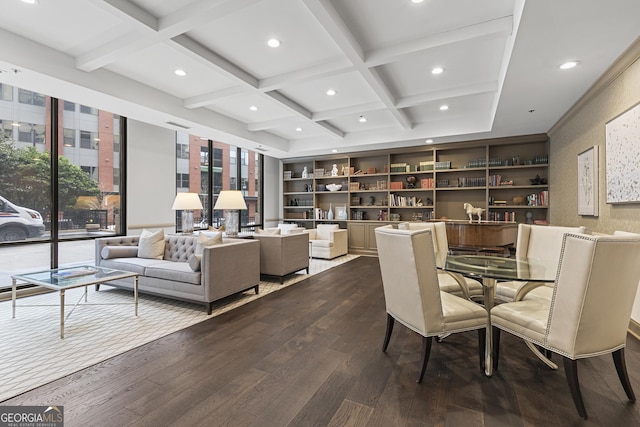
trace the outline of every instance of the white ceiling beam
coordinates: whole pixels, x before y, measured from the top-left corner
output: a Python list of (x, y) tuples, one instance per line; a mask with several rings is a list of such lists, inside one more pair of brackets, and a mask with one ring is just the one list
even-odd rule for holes
[(93, 4), (97, 5), (109, 12), (131, 23), (144, 26), (154, 31), (158, 31), (158, 19), (133, 3), (127, 0), (91, 0)]
[(292, 84), (317, 78), (332, 76), (355, 70), (355, 68), (347, 58), (340, 58), (329, 62), (325, 61), (319, 64), (305, 68), (277, 75), (260, 80), (259, 89), (266, 92), (269, 91), (281, 89)]
[(199, 95), (184, 99), (184, 107), (190, 109), (211, 105), (235, 96), (248, 93), (247, 89), (239, 85)]
[(77, 57), (76, 64), (79, 69), (89, 72), (105, 66), (124, 56), (129, 55), (164, 40), (168, 40), (199, 26), (213, 21), (262, 0), (199, 0), (172, 14), (164, 17), (156, 18), (127, 0), (91, 0), (91, 1), (124, 20), (133, 27), (130, 33), (126, 38), (120, 37), (91, 50), (91, 51)]
[(366, 52), (365, 63), (368, 67), (375, 67), (389, 63), (405, 55), (445, 45), (467, 40), (484, 37), (497, 36), (509, 37), (513, 30), (513, 16), (500, 18), (476, 24), (445, 32), (434, 34), (407, 42), (392, 46), (377, 49)]
[(344, 138), (345, 134), (344, 132), (332, 125), (327, 122), (323, 121), (320, 121), (315, 123), (330, 133), (335, 135), (341, 138)]
[(252, 123), (248, 124), (248, 130), (253, 132), (274, 129), (279, 128), (285, 126), (291, 126), (291, 118), (284, 118), (282, 119), (277, 119)]
[(184, 53), (205, 65), (222, 72), (232, 79), (236, 81), (252, 88), (257, 89), (258, 85), (258, 79), (248, 73), (229, 61), (189, 37), (185, 35), (179, 35), (172, 39), (176, 46), (182, 49)]
[(466, 96), (485, 93), (496, 93), (498, 90), (498, 82), (496, 81), (456, 87), (449, 89), (424, 93), (403, 97), (398, 99), (396, 105), (397, 108), (405, 108), (430, 102), (456, 97)]
[(325, 130), (337, 136), (342, 137), (344, 136), (344, 132), (327, 123), (321, 122), (313, 122), (311, 112), (279, 92), (275, 91), (274, 91), (264, 93), (282, 105), (298, 116), (318, 125)]
[(264, 0), (201, 0), (190, 3), (186, 8), (185, 6), (172, 14), (159, 19), (158, 31), (168, 33), (168, 39), (179, 34), (183, 34), (193, 29), (212, 22), (246, 7), (259, 3)]
[(386, 108), (385, 104), (381, 101), (372, 102), (345, 107), (321, 111), (312, 114), (312, 119), (315, 121), (327, 120), (338, 117), (342, 117), (351, 114), (362, 114), (363, 112), (370, 111), (380, 110)]
[(395, 102), (394, 98), (376, 71), (369, 68), (364, 62), (364, 56), (363, 51), (360, 45), (348, 28), (333, 5), (329, 0), (303, 0), (303, 2), (323, 28), (354, 65), (356, 69), (361, 75), (370, 87), (385, 104), (388, 109), (401, 127), (406, 130), (410, 130), (412, 125), (408, 117), (405, 113), (395, 107)]

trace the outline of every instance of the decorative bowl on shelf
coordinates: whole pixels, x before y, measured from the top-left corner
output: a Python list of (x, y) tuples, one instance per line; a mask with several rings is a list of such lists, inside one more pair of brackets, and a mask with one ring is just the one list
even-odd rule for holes
[(342, 186), (341, 184), (328, 184), (327, 186), (326, 184), (326, 189), (332, 192), (338, 191), (341, 190)]

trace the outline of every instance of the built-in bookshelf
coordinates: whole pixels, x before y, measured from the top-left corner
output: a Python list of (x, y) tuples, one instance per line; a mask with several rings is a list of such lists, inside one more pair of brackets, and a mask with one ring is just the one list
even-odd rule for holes
[(352, 228), (348, 225), (365, 222), (377, 225), (402, 221), (419, 221), (437, 219), (468, 220), (464, 206), (465, 202), (484, 209), (483, 220), (522, 223), (546, 223), (548, 219), (549, 195), (548, 172), (548, 140), (545, 134), (522, 137), (488, 140), (334, 156), (288, 159), (283, 161), (283, 218), (285, 222), (295, 222), (307, 228), (326, 222), (338, 223), (343, 228)]

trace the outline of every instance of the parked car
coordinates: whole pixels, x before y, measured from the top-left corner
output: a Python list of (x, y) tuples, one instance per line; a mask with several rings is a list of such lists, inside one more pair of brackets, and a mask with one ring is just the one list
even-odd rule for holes
[(41, 214), (35, 210), (15, 205), (0, 195), (0, 241), (10, 241), (23, 240), (29, 238), (38, 237), (44, 234), (45, 228)]

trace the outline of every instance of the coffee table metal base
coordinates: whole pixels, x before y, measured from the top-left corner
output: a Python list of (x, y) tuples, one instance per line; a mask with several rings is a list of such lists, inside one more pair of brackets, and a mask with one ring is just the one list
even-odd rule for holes
[[(81, 305), (118, 305), (126, 303), (96, 304), (87, 304), (87, 289), (89, 285), (104, 283), (114, 279), (110, 278), (106, 278), (105, 280), (94, 281), (83, 285), (85, 289), (83, 295), (70, 311), (65, 318), (65, 293), (66, 289), (72, 289), (76, 287), (62, 288), (54, 288), (48, 287), (51, 289), (58, 290), (60, 299), (60, 338), (64, 339), (64, 333), (65, 321), (80, 303), (83, 297), (86, 303)], [(17, 288), (17, 279), (14, 275), (12, 278), (12, 318), (15, 318), (16, 312)], [(134, 285), (133, 287), (134, 291), (134, 298), (135, 316), (138, 316), (138, 274), (131, 274), (130, 277), (133, 277)], [(20, 305), (23, 306), (31, 306), (29, 305)], [(27, 279), (26, 283), (30, 283)]]

